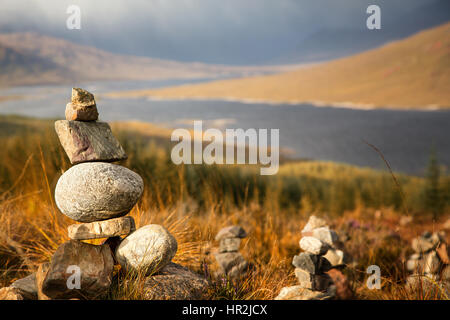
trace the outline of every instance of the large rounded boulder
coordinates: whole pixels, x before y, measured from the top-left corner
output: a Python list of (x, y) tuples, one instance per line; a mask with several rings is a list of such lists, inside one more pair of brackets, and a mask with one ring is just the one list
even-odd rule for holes
[(109, 219), (119, 217), (128, 213), (136, 203), (142, 195), (144, 186), (142, 178), (136, 173), (122, 166), (109, 163), (99, 162), (89, 162), (76, 165), (67, 170), (60, 178), (57, 183), (55, 191), (55, 200), (58, 207), (62, 213), (74, 220), (81, 222), (91, 222)]
[(177, 240), (171, 235), (167, 229), (160, 225), (155, 224), (151, 224), (139, 228), (124, 239), (122, 241), (116, 250), (116, 258), (122, 268), (129, 272), (141, 272), (146, 275), (150, 275), (159, 271), (169, 263), (175, 255), (177, 250)]

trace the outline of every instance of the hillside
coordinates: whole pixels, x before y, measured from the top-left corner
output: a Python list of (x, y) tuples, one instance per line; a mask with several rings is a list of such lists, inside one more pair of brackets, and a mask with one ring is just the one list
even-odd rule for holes
[(306, 68), (279, 74), (210, 82), (205, 84), (189, 85), (160, 89), (128, 92), (116, 94), (120, 96), (152, 96), (160, 98), (206, 98), (250, 100), (295, 103), (314, 103), (320, 105), (343, 105), (387, 108), (450, 108), (450, 90), (448, 90), (450, 82), (450, 22), (441, 26), (418, 33), (405, 39), (387, 44), (379, 48), (359, 54)]
[(290, 66), (246, 67), (240, 67), (213, 65), (198, 63), (183, 63), (174, 61), (133, 56), (115, 54), (87, 46), (77, 44), (61, 39), (30, 32), (23, 33), (0, 33), (0, 86), (22, 85), (52, 83), (69, 83), (75, 81), (104, 80), (147, 80), (226, 77), (245, 76), (290, 69)]

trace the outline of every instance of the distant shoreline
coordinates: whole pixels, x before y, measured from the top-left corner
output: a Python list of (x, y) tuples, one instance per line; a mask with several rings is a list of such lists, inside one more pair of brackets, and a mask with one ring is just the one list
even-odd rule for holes
[(114, 93), (103, 94), (104, 97), (116, 99), (124, 99), (128, 98), (135, 99), (146, 99), (150, 101), (218, 101), (235, 102), (245, 104), (265, 104), (274, 106), (283, 105), (289, 105), (293, 106), (302, 105), (311, 105), (315, 107), (328, 107), (346, 109), (371, 111), (372, 110), (384, 110), (407, 111), (422, 111), (426, 112), (431, 111), (448, 111), (448, 107), (432, 105), (420, 107), (409, 108), (394, 106), (379, 106), (372, 104), (368, 104), (348, 102), (328, 102), (316, 100), (312, 101), (282, 101), (258, 99), (247, 99), (231, 97), (192, 97), (188, 96), (168, 97), (146, 94), (136, 94), (113, 92)]

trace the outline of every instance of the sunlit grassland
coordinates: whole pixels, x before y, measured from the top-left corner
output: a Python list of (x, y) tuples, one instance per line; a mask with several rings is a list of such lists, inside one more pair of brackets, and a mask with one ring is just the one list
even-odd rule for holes
[[(149, 124), (136, 123), (112, 123), (113, 130), (130, 157), (121, 163), (142, 176), (145, 184), (144, 195), (130, 213), (135, 219), (138, 227), (150, 223), (165, 225), (176, 237), (179, 248), (174, 260), (202, 274), (211, 274), (215, 267), (211, 253), (217, 245), (213, 239), (219, 229), (231, 224), (241, 224), (250, 236), (242, 241), (241, 253), (256, 266), (253, 274), (234, 284), (212, 281), (207, 297), (213, 299), (273, 299), (283, 286), (296, 284), (294, 269), (291, 264), (292, 257), (299, 252), (300, 231), (310, 214), (327, 217), (334, 229), (351, 237), (344, 245), (356, 262), (345, 271), (356, 292), (356, 298), (379, 299), (415, 299), (434, 298), (419, 290), (413, 293), (405, 291), (403, 285), (406, 275), (404, 260), (411, 252), (410, 240), (425, 230), (438, 231), (449, 214), (449, 204), (446, 196), (444, 209), (438, 220), (433, 221), (425, 206), (424, 193), (426, 182), (424, 178), (395, 174), (399, 186), (395, 184), (391, 173), (329, 162), (304, 161), (283, 163), (276, 176), (261, 176), (256, 166), (218, 166), (196, 165), (176, 166), (171, 162), (169, 131)], [(71, 166), (54, 132), (52, 120), (40, 120), (11, 116), (1, 116), (0, 124), (0, 287), (35, 270), (40, 262), (48, 260), (59, 245), (67, 240), (67, 227), (74, 222), (61, 214), (55, 204), (53, 194), (58, 177)], [(370, 264), (377, 264), (383, 269), (383, 291), (369, 291), (365, 285), (366, 269)], [(117, 299), (138, 299), (144, 296), (137, 285), (125, 288), (115, 288), (109, 297)], [(440, 183), (442, 194), (449, 195), (450, 184), (448, 176), (443, 176)], [(414, 215), (414, 223), (401, 227), (399, 220), (402, 214)], [(350, 228), (347, 224), (350, 219), (361, 222), (361, 228)]]

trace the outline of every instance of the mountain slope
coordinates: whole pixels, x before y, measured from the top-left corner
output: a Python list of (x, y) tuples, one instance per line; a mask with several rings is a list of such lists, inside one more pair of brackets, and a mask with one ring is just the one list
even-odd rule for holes
[(0, 34), (0, 85), (36, 84), (45, 83), (53, 83), (94, 80), (143, 80), (220, 77), (227, 76), (238, 76), (271, 72), (290, 69), (290, 66), (258, 67), (234, 67), (196, 63), (182, 63), (174, 61), (114, 54), (91, 47), (77, 44), (61, 39), (30, 32), (23, 33), (10, 33)]
[(421, 32), (405, 39), (356, 55), (302, 69), (280, 74), (211, 82), (206, 84), (190, 85), (161, 89), (132, 92), (121, 94), (155, 96), (165, 98), (223, 98), (260, 100), (278, 102), (312, 102), (323, 104), (370, 105), (380, 107), (415, 108), (433, 107), (450, 108), (450, 22), (441, 26)]

